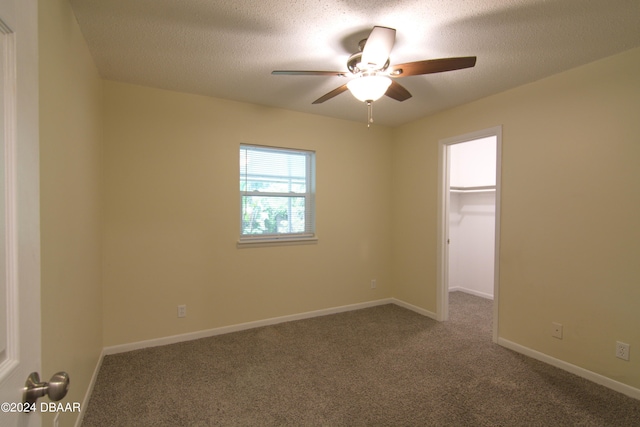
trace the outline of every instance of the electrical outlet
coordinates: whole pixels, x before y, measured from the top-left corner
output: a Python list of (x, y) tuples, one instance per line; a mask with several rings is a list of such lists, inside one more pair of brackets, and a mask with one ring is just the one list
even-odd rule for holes
[(372, 279), (371, 282), (371, 289), (376, 289), (377, 284), (376, 283), (376, 279)]
[(552, 322), (552, 336), (559, 339), (562, 339), (563, 335), (563, 325), (559, 323), (555, 322)]
[(626, 361), (629, 361), (630, 353), (630, 346), (629, 344), (618, 341), (616, 343), (616, 357), (617, 357)]
[(182, 318), (186, 317), (186, 305), (178, 305), (177, 312), (178, 318)]

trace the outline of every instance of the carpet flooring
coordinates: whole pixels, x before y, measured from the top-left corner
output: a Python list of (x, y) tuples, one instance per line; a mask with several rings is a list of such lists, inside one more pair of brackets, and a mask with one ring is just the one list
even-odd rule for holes
[(454, 291), (450, 298), (450, 321), (441, 323), (392, 304), (260, 328), (165, 346), (145, 349), (105, 357), (83, 420), (83, 426), (490, 426), (640, 426), (640, 401), (496, 345), (491, 340), (492, 301)]

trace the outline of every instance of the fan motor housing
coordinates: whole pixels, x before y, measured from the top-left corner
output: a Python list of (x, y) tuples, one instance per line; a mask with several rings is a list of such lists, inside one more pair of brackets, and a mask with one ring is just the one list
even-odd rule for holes
[(357, 74), (361, 72), (382, 71), (386, 70), (390, 64), (389, 57), (383, 66), (377, 69), (372, 70), (370, 69), (361, 69), (360, 67), (362, 55), (362, 52), (358, 52), (353, 54), (348, 58), (347, 63), (347, 67), (352, 74)]

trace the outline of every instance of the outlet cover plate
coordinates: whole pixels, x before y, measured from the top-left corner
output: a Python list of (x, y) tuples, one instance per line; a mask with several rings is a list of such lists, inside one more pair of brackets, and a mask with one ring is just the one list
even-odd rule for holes
[(626, 361), (629, 361), (630, 353), (630, 346), (629, 344), (618, 341), (616, 343), (616, 357)]
[(186, 305), (179, 305), (177, 311), (178, 318), (182, 318), (186, 317)]

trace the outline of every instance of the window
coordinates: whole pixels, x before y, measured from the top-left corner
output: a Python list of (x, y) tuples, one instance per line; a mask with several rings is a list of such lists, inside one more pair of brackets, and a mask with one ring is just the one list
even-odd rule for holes
[(299, 240), (314, 238), (315, 232), (314, 210), (315, 182), (315, 152), (259, 146), (240, 145), (240, 184), (241, 206), (241, 225), (240, 242), (262, 241)]

